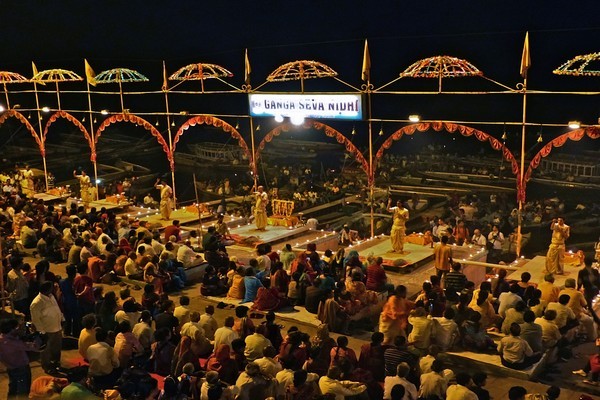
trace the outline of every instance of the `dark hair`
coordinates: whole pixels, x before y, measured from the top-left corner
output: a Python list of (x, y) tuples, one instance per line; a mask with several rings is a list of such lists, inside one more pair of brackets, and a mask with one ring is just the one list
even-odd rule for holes
[(456, 376), (456, 380), (457, 384), (464, 386), (467, 386), (469, 383), (471, 379), (470, 375), (466, 373), (462, 372), (459, 372)]
[(526, 310), (523, 315), (524, 322), (530, 323), (534, 321), (536, 317), (534, 312), (530, 310)]
[(235, 311), (236, 317), (241, 318), (246, 317), (249, 310), (250, 309), (246, 306), (237, 306), (235, 309)]
[(293, 383), (295, 387), (297, 387), (305, 383), (307, 379), (308, 375), (307, 371), (303, 369), (298, 369), (300, 370), (294, 371), (293, 378)]
[(95, 326), (97, 321), (96, 318), (95, 314), (86, 314), (82, 319), (82, 324), (85, 329), (91, 329)]
[(559, 299), (558, 298), (560, 304), (564, 305), (568, 304), (570, 300), (570, 296), (566, 294), (564, 294), (560, 296)]
[(5, 334), (7, 334), (19, 326), (19, 323), (17, 319), (11, 318), (10, 319), (6, 319), (1, 321), (0, 324), (0, 333)]
[(379, 332), (374, 332), (371, 336), (371, 342), (375, 344), (380, 344), (383, 342), (384, 338), (384, 337), (383, 333)]
[(181, 296), (180, 299), (180, 305), (185, 306), (183, 305), (188, 305), (190, 304), (190, 300), (188, 296)]
[(474, 384), (478, 386), (481, 386), (485, 382), (487, 378), (487, 374), (484, 372), (477, 372), (473, 375), (472, 379)]
[(443, 361), (438, 359), (436, 359), (432, 362), (431, 366), (431, 370), (435, 372), (439, 373), (443, 371), (444, 367)]
[(518, 323), (512, 323), (510, 326), (510, 334), (514, 336), (519, 336), (521, 332), (521, 329)]
[(508, 396), (509, 400), (517, 400), (521, 399), (527, 394), (527, 390), (524, 387), (520, 386), (514, 386), (509, 389)]
[(107, 339), (108, 335), (108, 332), (105, 330), (101, 328), (97, 328), (96, 331), (95, 337), (97, 342), (103, 342)]
[(345, 348), (348, 346), (348, 337), (342, 335), (337, 338), (337, 343), (338, 347)]
[(531, 274), (528, 272), (523, 272), (521, 275), (521, 281), (525, 283), (527, 283), (529, 282), (531, 278)]
[(391, 400), (401, 400), (404, 398), (406, 390), (404, 386), (401, 384), (395, 384), (391, 391)]

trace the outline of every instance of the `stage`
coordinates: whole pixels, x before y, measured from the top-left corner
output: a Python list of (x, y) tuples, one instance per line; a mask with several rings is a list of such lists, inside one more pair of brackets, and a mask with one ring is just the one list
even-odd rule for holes
[(346, 255), (350, 250), (355, 250), (359, 252), (361, 260), (364, 262), (369, 255), (376, 257), (382, 257), (384, 267), (394, 271), (398, 271), (406, 268), (413, 269), (430, 261), (433, 260), (433, 250), (430, 246), (408, 243), (404, 243), (404, 253), (397, 253), (393, 252), (391, 242), (388, 236), (382, 235), (365, 241), (361, 241), (354, 245), (350, 246), (346, 249)]
[[(530, 282), (538, 284), (544, 281), (545, 271), (544, 273), (546, 258), (545, 256), (537, 256), (532, 259), (524, 261), (518, 270), (509, 275), (508, 278), (513, 280), (520, 281), (522, 272), (528, 272), (531, 274), (531, 278)], [(554, 283), (556, 286), (563, 287), (566, 279), (571, 278), (577, 280), (578, 273), (581, 269), (579, 262), (575, 257), (570, 257), (568, 253), (566, 254), (564, 265), (564, 275), (554, 274), (555, 281)]]

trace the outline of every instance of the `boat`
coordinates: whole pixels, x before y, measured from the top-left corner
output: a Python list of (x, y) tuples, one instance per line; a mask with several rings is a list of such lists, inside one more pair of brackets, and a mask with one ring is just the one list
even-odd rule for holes
[(212, 142), (203, 142), (199, 143), (191, 144), (186, 145), (195, 157), (202, 161), (222, 165), (220, 164), (247, 165), (248, 163), (248, 159), (244, 149), (237, 145), (227, 144)]

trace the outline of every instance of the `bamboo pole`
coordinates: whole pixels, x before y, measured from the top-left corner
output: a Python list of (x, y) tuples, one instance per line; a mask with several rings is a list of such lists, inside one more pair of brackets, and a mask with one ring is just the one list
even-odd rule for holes
[(193, 173), (194, 190), (195, 194), (196, 202), (196, 206), (198, 211), (199, 221), (199, 232), (200, 240), (202, 241), (203, 234), (203, 230), (202, 213), (200, 207), (198, 192), (197, 188), (196, 177), (195, 173)]
[(258, 187), (258, 177), (257, 158), (255, 152), (255, 148), (254, 127), (253, 120), (252, 116), (249, 116), (250, 126), (251, 141), (252, 163), (252, 167), (253, 171), (252, 172), (254, 180), (254, 190), (252, 191), (256, 191)]
[(60, 112), (61, 108), (60, 93), (58, 82), (58, 81), (55, 82), (56, 87), (57, 103), (58, 109)]
[(372, 120), (371, 122), (372, 112), (371, 101), (370, 78), (370, 73), (367, 82), (367, 92), (368, 114), (369, 155), (369, 178), (368, 176), (369, 184), (370, 210), (370, 228), (371, 238), (375, 236), (374, 229), (374, 176), (373, 153), (372, 126)]
[(99, 199), (98, 178), (97, 165), (96, 142), (96, 138), (94, 130), (93, 117), (91, 98), (91, 92), (89, 82), (86, 78), (87, 91), (88, 105), (88, 109), (90, 129), (90, 135), (91, 139), (90, 150), (93, 155), (92, 164), (93, 162), (94, 176), (94, 181), (96, 189), (95, 200), (98, 201)]
[(37, 88), (37, 83), (33, 80), (36, 103), (37, 112), (39, 129), (39, 140), (40, 138), (42, 156), (45, 181), (45, 190), (47, 193), (49, 189), (48, 180), (47, 167), (45, 149), (45, 140), (43, 134), (42, 120), (40, 107), (39, 102), (39, 98)]
[[(527, 75), (525, 75), (523, 82), (523, 97), (522, 120), (521, 154), (520, 163), (520, 177), (519, 175), (520, 188), (523, 192), (524, 188), (525, 159), (526, 131), (527, 90)], [(519, 195), (518, 221), (517, 234), (517, 245), (516, 252), (517, 256), (521, 256), (522, 232), (522, 225), (523, 199), (524, 192)]]
[[(162, 91), (164, 95), (165, 100), (165, 104), (167, 123), (167, 130), (168, 134), (169, 146), (170, 157), (169, 162), (171, 171), (172, 185), (172, 189), (173, 203), (176, 210), (176, 190), (174, 158), (173, 142), (172, 137), (170, 117), (170, 110), (168, 96), (168, 83), (165, 63), (163, 60), (163, 82)], [(194, 185), (195, 183), (195, 177), (194, 179)]]
[(6, 100), (6, 109), (10, 109), (10, 105), (8, 93), (6, 85), (6, 82), (3, 82), (3, 86)]

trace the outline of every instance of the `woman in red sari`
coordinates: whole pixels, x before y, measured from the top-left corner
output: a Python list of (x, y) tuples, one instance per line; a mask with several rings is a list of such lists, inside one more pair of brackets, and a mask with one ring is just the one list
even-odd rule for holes
[(410, 312), (414, 307), (414, 303), (411, 301), (406, 299), (407, 291), (406, 287), (402, 285), (397, 286), (394, 294), (388, 300), (384, 306), (380, 315), (379, 326), (379, 332), (384, 333), (384, 344), (390, 344), (394, 342), (395, 337), (401, 335), (406, 337), (406, 330), (408, 323), (408, 316)]
[(271, 288), (275, 288), (279, 292), (280, 296), (286, 296), (288, 292), (289, 281), (289, 277), (287, 273), (283, 268), (283, 262), (278, 261), (273, 264), (271, 271), (271, 275), (270, 280), (271, 284)]
[(235, 384), (235, 383), (239, 374), (238, 364), (231, 358), (230, 351), (230, 347), (225, 344), (221, 344), (216, 348), (214, 353), (207, 359), (206, 371), (217, 371), (221, 380), (231, 385)]

